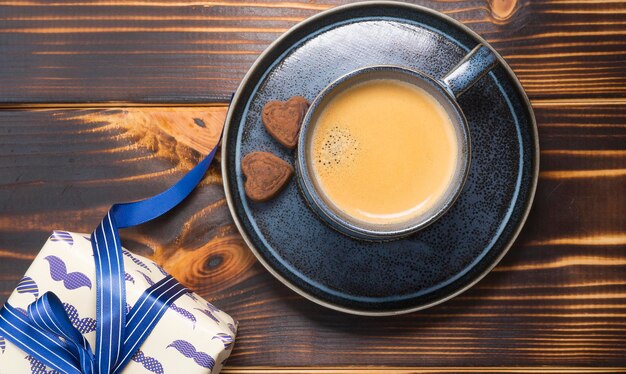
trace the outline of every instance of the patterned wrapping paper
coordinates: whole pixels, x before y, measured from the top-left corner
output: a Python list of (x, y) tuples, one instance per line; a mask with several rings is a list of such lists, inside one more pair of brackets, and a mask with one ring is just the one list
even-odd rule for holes
[[(187, 293), (171, 304), (155, 328), (124, 369), (122, 373), (182, 373), (187, 374), (218, 373), (232, 350), (238, 324), (231, 317), (194, 293)], [(8, 300), (9, 303), (24, 313), (30, 304), (47, 291), (52, 291), (60, 298), (72, 323), (87, 339), (93, 350), (96, 337), (96, 310), (95, 265), (89, 235), (58, 231), (54, 231)], [(152, 261), (123, 249), (126, 295), (126, 313), (147, 288), (167, 275), (163, 269)], [(22, 373), (43, 374), (57, 373), (24, 352), (0, 335), (0, 374), (18, 374)]]

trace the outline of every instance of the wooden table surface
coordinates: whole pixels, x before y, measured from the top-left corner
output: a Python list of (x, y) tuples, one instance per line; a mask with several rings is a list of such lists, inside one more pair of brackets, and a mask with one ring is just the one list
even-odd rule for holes
[[(395, 372), (614, 372), (626, 369), (626, 1), (616, 0), (603, 2), (574, 0), (444, 0), (419, 2), (454, 17), (485, 37), (508, 61), (528, 93), (537, 117), (541, 149), (541, 169), (536, 199), (528, 221), (517, 242), (493, 272), (467, 292), (437, 307), (403, 316), (376, 318), (351, 316), (321, 308), (290, 291), (261, 267), (237, 233), (225, 202), (219, 166), (212, 167), (201, 186), (178, 208), (156, 222), (122, 232), (124, 245), (138, 253), (149, 255), (185, 284), (217, 304), (241, 322), (238, 339), (225, 373), (378, 372), (384, 367)], [(226, 100), (255, 58), (272, 41), (297, 22), (340, 3), (336, 1), (266, 0), (257, 2), (177, 0), (76, 1), (0, 0), (0, 303), (5, 301), (53, 228), (90, 233), (112, 203), (148, 197), (167, 188), (215, 144), (226, 113)]]

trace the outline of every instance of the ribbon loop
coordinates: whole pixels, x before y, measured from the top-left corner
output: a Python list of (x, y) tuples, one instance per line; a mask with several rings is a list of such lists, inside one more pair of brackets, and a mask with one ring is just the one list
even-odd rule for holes
[(66, 341), (75, 341), (80, 342), (82, 347), (88, 348), (89, 344), (79, 331), (73, 326), (66, 313), (59, 313), (59, 311), (64, 310), (63, 304), (57, 296), (51, 292), (47, 292), (28, 306), (28, 314), (33, 322), (35, 324), (41, 328), (66, 339)]
[(66, 312), (60, 299), (53, 292), (47, 292), (30, 305), (28, 309), (28, 313), (33, 323), (38, 326), (41, 330), (46, 330), (55, 335), (63, 338), (65, 346), (68, 350), (80, 364), (82, 374), (90, 374), (94, 372), (94, 358), (89, 343), (79, 331), (72, 324)]
[(50, 367), (60, 372), (70, 374), (81, 374), (81, 367), (74, 353), (69, 350), (66, 343), (57, 336), (35, 325), (29, 317), (16, 308), (6, 302), (2, 309), (0, 309), (0, 332), (10, 341), (25, 352)]

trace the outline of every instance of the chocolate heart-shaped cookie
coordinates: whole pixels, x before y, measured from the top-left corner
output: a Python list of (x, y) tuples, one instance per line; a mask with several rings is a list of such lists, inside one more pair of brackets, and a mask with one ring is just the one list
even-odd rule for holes
[(308, 101), (303, 97), (299, 96), (295, 96), (286, 101), (270, 101), (264, 107), (262, 113), (262, 120), (265, 127), (269, 134), (286, 147), (290, 149), (295, 148), (298, 140), (298, 136), (301, 125), (309, 105)]
[(291, 177), (294, 171), (291, 165), (271, 153), (258, 151), (247, 154), (242, 161), (242, 171), (246, 179), (244, 186), (246, 195), (252, 200), (261, 202), (269, 200), (277, 194), (287, 183)]

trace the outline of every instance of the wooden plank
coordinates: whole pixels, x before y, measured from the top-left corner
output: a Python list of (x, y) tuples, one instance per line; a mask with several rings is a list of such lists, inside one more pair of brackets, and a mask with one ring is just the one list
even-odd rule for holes
[[(180, 207), (155, 222), (122, 232), (124, 246), (158, 261), (177, 278), (240, 320), (239, 338), (230, 360), (231, 372), (268, 372), (258, 366), (282, 367), (287, 372), (299, 372), (302, 366), (344, 367), (348, 365), (401, 366), (453, 371), (457, 368), (530, 368), (559, 370), (596, 367), (607, 372), (626, 365), (626, 215), (626, 175), (618, 171), (626, 167), (626, 105), (540, 106), (536, 108), (541, 138), (542, 160), (538, 193), (529, 220), (518, 241), (496, 269), (471, 290), (440, 306), (408, 315), (380, 318), (351, 316), (324, 309), (300, 297), (274, 279), (257, 263), (234, 228), (225, 202), (218, 165), (211, 169), (201, 186)], [(144, 198), (167, 188), (214, 145), (225, 115), (225, 107), (202, 108), (123, 108), (117, 109), (0, 111), (0, 303), (6, 299), (53, 228), (86, 232), (94, 227), (112, 203)]]
[[(137, 1), (104, 3), (91, 1), (49, 2), (34, 0), (9, 0), (0, 3), (0, 104), (33, 103), (121, 102), (182, 103), (225, 101), (235, 89), (246, 71), (261, 51), (292, 25), (323, 10), (348, 1), (340, 0), (312, 1), (308, 0), (239, 2), (182, 0), (177, 2)], [(420, 0), (420, 4), (439, 10), (466, 24), (489, 40), (509, 62), (533, 99), (626, 98), (626, 78), (622, 72), (626, 62), (626, 1), (599, 2), (540, 0), (529, 2), (515, 0), (447, 1)]]
[(405, 367), (401, 368), (395, 367), (326, 367), (314, 368), (292, 367), (227, 367), (222, 370), (222, 374), (361, 374), (380, 373), (401, 374), (436, 373), (542, 373), (623, 373), (626, 369), (617, 367), (613, 368), (569, 367), (524, 367), (508, 368), (486, 367), (475, 367), (471, 368), (463, 367), (433, 368)]

